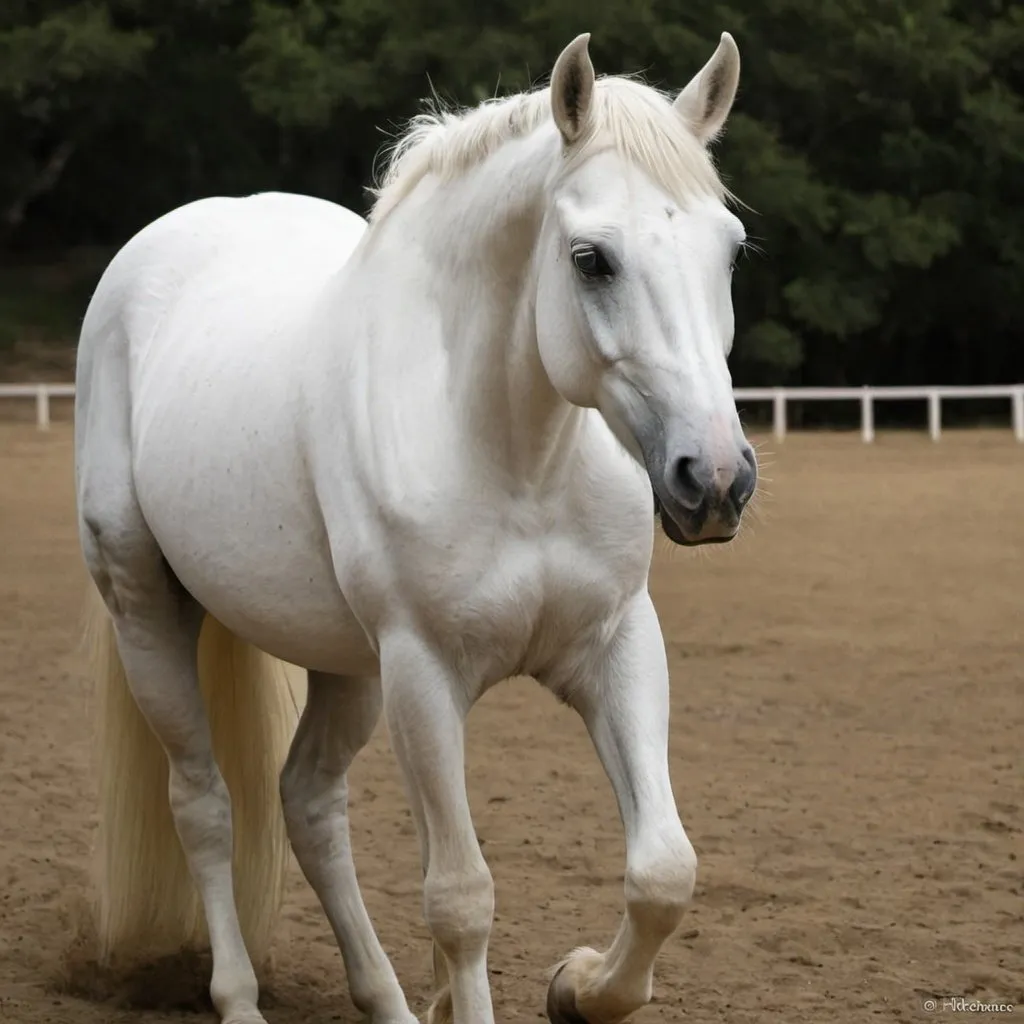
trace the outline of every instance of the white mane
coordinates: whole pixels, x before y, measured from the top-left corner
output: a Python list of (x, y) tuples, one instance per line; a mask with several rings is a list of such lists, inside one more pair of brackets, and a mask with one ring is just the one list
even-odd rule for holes
[[(369, 220), (380, 221), (430, 173), (451, 181), (479, 164), (507, 141), (524, 137), (552, 120), (549, 88), (486, 101), (465, 111), (446, 110), (437, 102), (432, 111), (412, 118), (408, 128), (387, 153), (385, 170), (378, 187), (372, 190), (376, 198)], [(643, 168), (668, 194), (681, 201), (696, 194), (712, 194), (724, 200), (728, 196), (708, 153), (689, 128), (667, 95), (631, 77), (610, 76), (596, 80), (591, 131), (575, 145), (572, 159), (581, 159), (597, 148), (613, 147), (623, 158)]]

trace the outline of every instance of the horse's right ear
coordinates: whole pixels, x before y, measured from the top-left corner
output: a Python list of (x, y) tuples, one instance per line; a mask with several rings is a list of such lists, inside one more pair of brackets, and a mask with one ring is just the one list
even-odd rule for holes
[(567, 145), (572, 145), (583, 135), (588, 126), (591, 114), (595, 80), (595, 73), (588, 49), (590, 33), (583, 33), (575, 38), (561, 53), (554, 66), (551, 78), (551, 102), (554, 121)]

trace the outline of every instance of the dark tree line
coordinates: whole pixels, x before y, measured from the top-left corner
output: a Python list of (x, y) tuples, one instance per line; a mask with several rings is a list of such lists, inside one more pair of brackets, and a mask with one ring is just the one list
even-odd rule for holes
[(311, 0), (3, 0), (0, 17), (0, 270), (84, 246), (115, 247), (160, 212), (201, 195), (283, 189), (312, 193), (362, 209), (383, 132), (415, 112), (430, 87), (461, 104), (540, 82), (563, 45), (579, 31), (592, 31), (591, 50), (599, 72), (643, 71), (652, 83), (676, 90), (703, 64), (724, 28), (735, 35), (743, 57), (741, 92), (717, 157), (730, 187), (751, 209), (741, 213), (760, 250), (741, 263), (735, 278), (738, 329), (734, 360), (736, 383), (848, 384), (1006, 382), (1024, 380), (1024, 6), (1002, 0), (762, 0), (746, 4), (701, 0)]

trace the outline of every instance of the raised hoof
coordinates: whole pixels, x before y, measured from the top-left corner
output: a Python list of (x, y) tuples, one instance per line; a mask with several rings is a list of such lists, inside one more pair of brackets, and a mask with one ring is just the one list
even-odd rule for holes
[(551, 1024), (590, 1024), (580, 1013), (576, 1006), (575, 995), (571, 985), (564, 975), (567, 964), (563, 964), (557, 971), (549, 984), (546, 1007), (547, 1016)]

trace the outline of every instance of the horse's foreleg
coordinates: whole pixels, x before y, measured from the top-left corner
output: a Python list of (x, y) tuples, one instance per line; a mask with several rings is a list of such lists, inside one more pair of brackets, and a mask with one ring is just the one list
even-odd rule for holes
[(487, 947), (493, 917), (494, 897), (493, 882), (476, 837), (465, 785), (464, 722), (468, 707), (449, 671), (436, 660), (429, 648), (409, 636), (391, 638), (381, 647), (385, 712), (394, 750), (401, 766), (420, 834), (425, 863), (424, 910), (426, 924), (447, 966), (449, 990), (438, 994), (427, 1019), (433, 1024), (454, 1020), (455, 1024), (493, 1024), (494, 1018), (487, 972)]
[(573, 689), (572, 702), (583, 718), (616, 794), (626, 837), (625, 914), (610, 948), (602, 954), (590, 949), (578, 949), (557, 968), (548, 993), (547, 1015), (556, 1024), (616, 1024), (651, 1000), (654, 962), (661, 947), (678, 926), (694, 887), (697, 860), (679, 818), (671, 786), (667, 757), (669, 701), (668, 673), (661, 630), (650, 598), (645, 592), (628, 612), (606, 658), (593, 675)]
[(352, 1001), (375, 1024), (416, 1024), (392, 967), (373, 928), (359, 890), (349, 836), (347, 772), (354, 758), (369, 740), (379, 718), (381, 707), (380, 681), (376, 679), (342, 679), (310, 671), (307, 701), (281, 780), (281, 794), (290, 840), (299, 864), (322, 905), (338, 941), (346, 969)]

